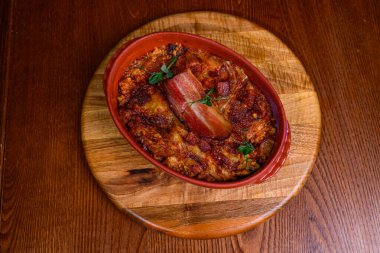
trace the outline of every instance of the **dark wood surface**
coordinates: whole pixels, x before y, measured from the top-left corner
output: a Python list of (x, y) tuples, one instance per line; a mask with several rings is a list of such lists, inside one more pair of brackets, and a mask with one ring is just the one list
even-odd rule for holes
[[(107, 252), (111, 251), (140, 252), (380, 252), (380, 246), (380, 2), (376, 0), (368, 1), (193, 1), (88, 1), (28, 1), (13, 0), (0, 2), (1, 19), (0, 24), (1, 136), (1, 252)], [(80, 114), (85, 91), (97, 66), (110, 49), (124, 36), (144, 23), (169, 14), (195, 10), (212, 10), (230, 13), (252, 20), (277, 35), (293, 50), (302, 61), (316, 88), (320, 100), (323, 126), (320, 153), (310, 178), (299, 194), (275, 216), (255, 229), (236, 236), (210, 240), (190, 240), (174, 238), (146, 228), (136, 223), (119, 211), (107, 198), (92, 176), (85, 159), (80, 137)]]

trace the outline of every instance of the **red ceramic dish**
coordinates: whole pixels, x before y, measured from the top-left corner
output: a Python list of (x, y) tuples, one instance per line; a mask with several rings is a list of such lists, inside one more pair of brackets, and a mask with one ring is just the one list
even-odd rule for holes
[[(279, 97), (269, 82), (257, 68), (252, 65), (249, 61), (232, 50), (214, 41), (196, 35), (176, 32), (161, 32), (151, 34), (135, 39), (124, 44), (115, 54), (108, 64), (104, 74), (103, 82), (103, 86), (110, 112), (115, 124), (121, 133), (135, 149), (156, 166), (162, 169), (168, 173), (191, 183), (201, 186), (213, 188), (229, 188), (236, 187), (252, 183), (260, 183), (266, 180), (275, 174), (280, 168), (286, 159), (290, 145), (290, 131), (288, 123), (286, 119), (285, 112)], [(275, 143), (271, 155), (261, 169), (257, 172), (239, 180), (228, 182), (208, 182), (188, 177), (167, 167), (156, 160), (140, 146), (136, 142), (125, 127), (119, 116), (117, 96), (118, 96), (118, 85), (119, 81), (126, 69), (134, 60), (147, 53), (156, 47), (166, 44), (176, 42), (180, 43), (188, 47), (202, 49), (222, 58), (230, 61), (242, 68), (252, 82), (259, 88), (269, 101), (276, 123), (277, 131)]]

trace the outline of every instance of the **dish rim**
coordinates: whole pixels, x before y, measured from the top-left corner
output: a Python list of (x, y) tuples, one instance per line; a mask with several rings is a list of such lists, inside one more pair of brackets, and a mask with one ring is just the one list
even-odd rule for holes
[[(277, 93), (263, 74), (250, 62), (243, 56), (223, 45), (210, 39), (193, 34), (180, 32), (155, 32), (128, 41), (121, 46), (115, 53), (108, 63), (103, 78), (103, 87), (111, 117), (120, 132), (133, 148), (154, 165), (168, 173), (190, 183), (200, 186), (211, 188), (232, 188), (250, 184), (258, 184), (270, 178), (276, 174), (285, 161), (288, 154), (291, 140), (290, 128), (286, 119), (285, 110)], [(181, 42), (186, 45), (194, 43), (203, 46), (214, 49), (207, 51), (224, 59), (228, 58), (232, 62), (243, 69), (251, 81), (257, 87), (262, 91), (269, 102), (273, 113), (275, 117), (277, 130), (274, 150), (260, 170), (249, 175), (243, 178), (232, 181), (211, 182), (189, 177), (167, 167), (155, 159), (137, 143), (123, 123), (119, 116), (117, 100), (117, 96), (110, 96), (116, 94), (120, 78), (116, 78), (123, 72), (124, 73), (127, 66), (137, 58), (154, 49), (155, 48), (149, 47), (150, 43), (156, 44), (169, 38), (175, 38), (173, 42)], [(127, 55), (132, 55), (141, 54), (137, 57)], [(161, 45), (167, 44), (163, 41)], [(125, 59), (129, 57), (128, 61)]]

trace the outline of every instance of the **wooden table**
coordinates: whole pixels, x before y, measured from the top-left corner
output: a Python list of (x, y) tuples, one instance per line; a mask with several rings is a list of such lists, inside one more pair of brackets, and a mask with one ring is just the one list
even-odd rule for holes
[[(25, 252), (29, 251), (68, 252), (312, 252), (380, 252), (380, 11), (379, 1), (282, 1), (154, 1), (45, 1), (28, 1), (12, 0), (0, 2), (1, 23), (0, 66), (1, 142), (1, 252)], [(113, 46), (128, 33), (149, 21), (169, 14), (196, 10), (209, 10), (225, 12), (246, 18), (266, 28), (284, 41), (301, 59), (317, 90), (321, 106), (323, 127), (320, 153), (311, 175), (302, 191), (274, 217), (251, 231), (225, 238), (206, 240), (190, 240), (174, 238), (146, 228), (134, 222), (115, 207), (94, 180), (85, 159), (80, 137), (80, 117), (82, 104), (87, 86), (98, 64)]]

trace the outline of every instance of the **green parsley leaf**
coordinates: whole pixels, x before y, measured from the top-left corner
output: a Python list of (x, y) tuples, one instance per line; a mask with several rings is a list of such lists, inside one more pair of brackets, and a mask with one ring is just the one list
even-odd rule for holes
[[(165, 79), (168, 79), (173, 77), (173, 74), (171, 70), (170, 69), (177, 60), (177, 57), (173, 57), (167, 67), (165, 63), (161, 66), (160, 71), (161, 72), (152, 72), (150, 76), (148, 82), (152, 85), (156, 84)], [(164, 75), (165, 73), (165, 77)]]
[(156, 84), (161, 81), (163, 80), (163, 73), (161, 72), (153, 72), (149, 78), (149, 84)]
[(166, 79), (171, 78), (173, 77), (173, 73), (169, 70), (168, 71), (166, 74)]
[(207, 92), (206, 96), (208, 96), (213, 93), (214, 93), (215, 89), (214, 87), (212, 88)]
[(167, 69), (165, 62), (161, 67), (161, 71), (167, 74), (169, 71), (168, 67)]
[(254, 148), (251, 142), (246, 142), (242, 144), (238, 147), (238, 151), (244, 155), (246, 156), (247, 155), (253, 151), (254, 149)]
[(248, 163), (249, 161), (248, 155), (255, 149), (252, 143), (247, 141), (246, 142), (246, 137), (247, 136), (243, 135), (244, 141), (238, 148), (238, 151), (242, 154), (243, 154), (246, 164), (246, 169), (249, 169)]
[(238, 151), (241, 153), (245, 155), (246, 151), (246, 146), (245, 145), (241, 145), (238, 147)]
[(210, 93), (211, 94), (216, 90), (213, 88), (209, 90), (206, 94), (204, 98), (194, 101), (189, 102), (190, 104), (191, 105), (195, 103), (196, 102), (200, 102), (198, 103), (204, 104), (210, 107), (214, 104), (212, 104), (212, 99), (214, 99), (210, 97)]
[(168, 69), (170, 69), (175, 62), (177, 61), (178, 57), (173, 57), (167, 68)]
[(246, 170), (250, 169), (249, 168), (248, 164), (249, 160), (248, 156), (246, 155), (244, 156), (246, 163)]

